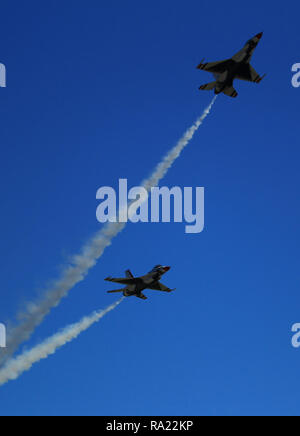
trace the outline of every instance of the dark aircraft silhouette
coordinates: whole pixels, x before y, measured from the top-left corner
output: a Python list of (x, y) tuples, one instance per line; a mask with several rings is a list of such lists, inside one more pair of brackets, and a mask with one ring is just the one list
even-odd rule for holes
[(170, 270), (170, 267), (168, 266), (157, 265), (147, 274), (143, 276), (135, 278), (132, 274), (130, 270), (126, 270), (126, 278), (115, 278), (109, 277), (104, 280), (108, 281), (118, 283), (126, 285), (126, 287), (122, 289), (116, 290), (108, 291), (108, 293), (115, 293), (122, 292), (125, 297), (134, 296), (145, 300), (148, 298), (141, 292), (148, 289), (166, 292), (170, 292), (175, 289), (170, 289), (161, 283), (160, 284), (160, 280), (163, 275)]
[(252, 56), (263, 34), (262, 32), (261, 32), (248, 41), (242, 49), (235, 55), (231, 58), (223, 61), (208, 63), (204, 63), (201, 61), (197, 68), (203, 70), (213, 73), (216, 80), (207, 84), (200, 86), (199, 90), (215, 90), (215, 94), (223, 93), (231, 97), (237, 97), (238, 94), (233, 86), (234, 79), (238, 79), (258, 83), (265, 77), (265, 75), (261, 77), (250, 64)]

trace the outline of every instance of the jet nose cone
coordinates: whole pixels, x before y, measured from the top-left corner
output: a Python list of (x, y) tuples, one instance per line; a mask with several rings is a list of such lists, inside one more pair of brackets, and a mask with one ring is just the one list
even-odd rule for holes
[(262, 35), (263, 37), (263, 32), (262, 32), (258, 34), (257, 33), (256, 38), (261, 39)]
[(164, 266), (164, 271), (167, 272), (172, 268), (170, 266), (166, 266), (165, 268)]

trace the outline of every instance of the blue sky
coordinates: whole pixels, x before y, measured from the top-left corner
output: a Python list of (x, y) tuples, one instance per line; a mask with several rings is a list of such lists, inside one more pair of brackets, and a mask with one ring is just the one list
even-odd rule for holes
[(299, 150), (299, 91), (291, 86), (291, 65), (300, 61), (298, 28), (299, 4), (293, 1), (286, 7), (263, 0), (257, 5), (229, 2), (178, 1), (52, 2), (43, 3), (30, 0), (24, 3), (2, 5), (0, 33), (1, 41), (0, 61), (7, 66), (7, 89), (0, 89), (1, 143), (0, 191), (2, 210), (0, 218), (1, 260), (1, 291), (0, 321), (7, 322), (30, 300), (40, 294), (50, 281), (58, 277), (67, 257), (79, 251), (83, 243), (101, 227), (96, 220), (96, 190), (102, 186), (117, 186), (118, 178), (127, 178), (131, 186), (138, 185), (199, 115), (211, 100), (212, 94), (197, 91), (198, 86), (211, 80), (210, 74), (194, 69), (203, 57), (212, 61), (231, 57), (250, 37), (263, 30), (264, 35), (254, 55), (253, 66), (268, 77), (259, 85), (236, 81), (239, 98), (219, 97), (213, 110), (191, 143), (163, 181), (166, 186), (205, 186), (206, 230), (198, 235), (185, 235), (184, 224), (129, 224), (117, 238), (85, 280), (51, 313), (25, 346), (29, 348), (53, 333), (96, 309), (109, 305), (113, 300), (103, 279), (108, 275), (120, 275), (129, 267), (137, 274), (142, 274), (158, 262), (173, 266), (163, 281), (178, 290), (172, 294), (147, 293), (149, 300), (128, 299), (90, 330), (24, 375), (0, 389), (0, 415), (185, 415), (298, 414), (300, 351), (291, 348), (291, 325), (300, 321), (299, 302)]

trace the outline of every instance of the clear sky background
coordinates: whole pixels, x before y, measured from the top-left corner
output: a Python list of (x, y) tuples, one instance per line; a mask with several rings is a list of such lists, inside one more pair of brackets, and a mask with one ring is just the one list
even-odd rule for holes
[(107, 307), (116, 297), (105, 293), (111, 287), (102, 280), (108, 275), (120, 276), (128, 267), (139, 276), (159, 263), (173, 266), (163, 283), (178, 290), (171, 295), (147, 291), (149, 300), (127, 299), (97, 325), (19, 378), (0, 388), (0, 415), (178, 415), (299, 414), (300, 351), (291, 347), (291, 326), (300, 321), (299, 270), (299, 112), (300, 90), (291, 86), (291, 65), (300, 61), (298, 28), (300, 7), (298, 2), (274, 3), (264, 0), (254, 3), (189, 0), (51, 2), (29, 1), (2, 4), (0, 32), (1, 41), (0, 60), (7, 68), (7, 89), (0, 89), (0, 133), (1, 155), (0, 190), (1, 289), (0, 322), (11, 320), (26, 301), (34, 299), (52, 279), (59, 278), (61, 267), (101, 226), (96, 220), (96, 190), (103, 185), (117, 187), (119, 178), (128, 178), (130, 187), (141, 182), (211, 101), (212, 93), (198, 91), (199, 85), (211, 81), (211, 75), (195, 69), (202, 58), (212, 61), (224, 59), (236, 53), (249, 38), (262, 31), (264, 35), (253, 57), (253, 65), (260, 74), (268, 73), (261, 85), (235, 81), (238, 99), (220, 96), (210, 116), (161, 184), (168, 186), (204, 186), (206, 190), (206, 230), (198, 235), (185, 235), (184, 224), (131, 224), (116, 238), (92, 271), (48, 317), (25, 346), (29, 348), (60, 329), (97, 309)]

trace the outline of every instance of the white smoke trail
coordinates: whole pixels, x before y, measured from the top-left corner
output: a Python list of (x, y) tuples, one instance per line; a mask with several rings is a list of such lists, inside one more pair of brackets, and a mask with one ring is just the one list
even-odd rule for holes
[(22, 373), (29, 370), (36, 363), (43, 359), (45, 359), (50, 355), (54, 354), (56, 350), (60, 348), (78, 337), (82, 332), (86, 330), (101, 319), (109, 312), (116, 308), (122, 301), (124, 298), (123, 296), (121, 299), (103, 310), (94, 312), (89, 316), (85, 317), (77, 323), (69, 326), (64, 329), (30, 350), (25, 352), (19, 356), (8, 361), (4, 367), (0, 371), (0, 387), (9, 381), (17, 379)]
[[(21, 316), (21, 322), (9, 332), (7, 339), (7, 347), (4, 351), (0, 349), (0, 365), (13, 355), (19, 345), (27, 340), (35, 329), (43, 320), (53, 307), (58, 305), (63, 297), (67, 296), (68, 292), (77, 284), (82, 281), (101, 256), (106, 248), (111, 244), (113, 238), (119, 234), (125, 227), (127, 223), (118, 222), (113, 223), (107, 223), (83, 248), (81, 254), (74, 256), (70, 265), (66, 267), (60, 279), (56, 281), (46, 293), (41, 300), (29, 303), (25, 312)], [(210, 104), (196, 121), (186, 132), (178, 142), (167, 154), (157, 166), (150, 177), (143, 181), (142, 185), (149, 193), (152, 187), (156, 187), (179, 156), (183, 150), (188, 144), (207, 116), (216, 100), (216, 95)]]
[(192, 139), (194, 135), (210, 112), (216, 100), (217, 96), (216, 95), (200, 117), (196, 121), (186, 132), (176, 145), (172, 148), (158, 165), (150, 177), (143, 182), (142, 185), (149, 192), (151, 188), (157, 186), (159, 182), (165, 175), (179, 156), (184, 149), (189, 143)]

